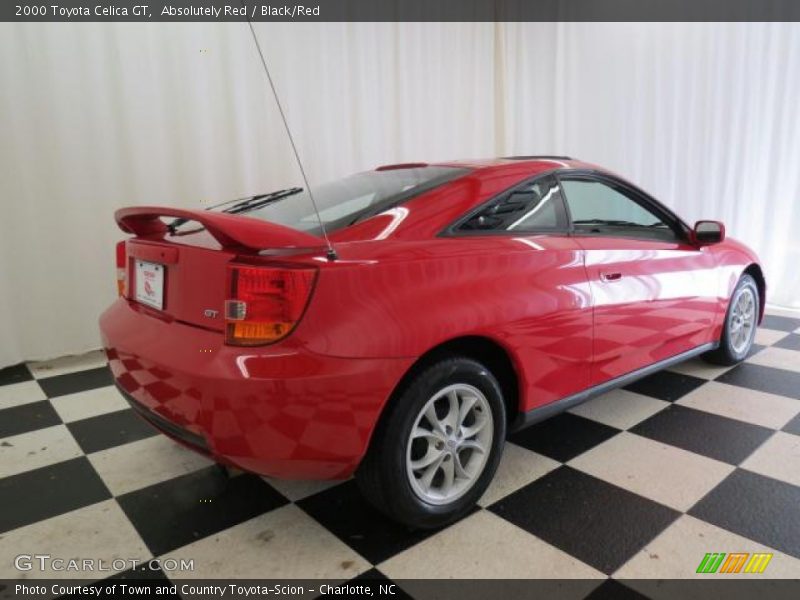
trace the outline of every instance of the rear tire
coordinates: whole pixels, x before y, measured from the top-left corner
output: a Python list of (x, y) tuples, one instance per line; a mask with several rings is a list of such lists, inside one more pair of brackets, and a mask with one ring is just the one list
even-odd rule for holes
[(506, 413), (501, 388), (493, 374), (479, 362), (465, 357), (453, 357), (441, 360), (427, 367), (400, 388), (391, 401), (374, 433), (370, 447), (356, 474), (356, 482), (365, 498), (380, 511), (391, 518), (414, 528), (430, 529), (447, 525), (468, 513), (489, 485), (499, 464), (506, 433)]
[(703, 355), (704, 359), (713, 364), (728, 366), (734, 365), (745, 359), (751, 350), (755, 335), (760, 308), (759, 292), (755, 280), (749, 274), (743, 274), (732, 294), (727, 311), (718, 348)]

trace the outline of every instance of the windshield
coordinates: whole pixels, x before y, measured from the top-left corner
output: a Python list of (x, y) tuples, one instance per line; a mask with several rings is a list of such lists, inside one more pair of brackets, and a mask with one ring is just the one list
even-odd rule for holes
[[(469, 170), (464, 168), (433, 166), (423, 166), (410, 168), (396, 168), (358, 173), (341, 179), (313, 187), (313, 193), (321, 218), (329, 232), (344, 227), (361, 219), (378, 213), (465, 174)], [(320, 234), (319, 222), (306, 189), (292, 188), (280, 192), (238, 200), (236, 205), (226, 203), (213, 207), (209, 210), (233, 212), (283, 225), (314, 234)]]

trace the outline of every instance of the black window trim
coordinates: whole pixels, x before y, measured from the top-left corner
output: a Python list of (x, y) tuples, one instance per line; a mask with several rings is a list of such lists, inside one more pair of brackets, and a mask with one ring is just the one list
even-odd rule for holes
[[(556, 168), (541, 172), (497, 193), (471, 210), (451, 224), (438, 234), (438, 237), (465, 237), (498, 236), (521, 237), (535, 235), (547, 235), (566, 236), (571, 234), (571, 221), (557, 175), (560, 169)], [(459, 230), (462, 225), (493, 204), (500, 201), (505, 197), (515, 192), (532, 185), (540, 179), (552, 176), (556, 179), (559, 193), (557, 208), (568, 223), (566, 228), (549, 228), (518, 230), (499, 229), (495, 230)]]
[(645, 236), (637, 236), (632, 232), (628, 232), (615, 236), (576, 231), (573, 224), (566, 193), (563, 187), (562, 179), (582, 179), (588, 181), (593, 181), (603, 184), (611, 184), (612, 189), (618, 187), (630, 193), (629, 198), (643, 208), (655, 213), (668, 225), (675, 235), (675, 242), (690, 242), (690, 229), (686, 223), (665, 205), (634, 185), (620, 178), (605, 172), (589, 169), (560, 169), (554, 174), (558, 181), (563, 203), (568, 216), (570, 235), (578, 237), (617, 237), (662, 243), (669, 241)]
[[(690, 243), (691, 228), (674, 212), (665, 205), (635, 185), (607, 172), (594, 169), (559, 167), (540, 172), (494, 195), (471, 210), (441, 231), (436, 237), (462, 237), (505, 236), (516, 237), (534, 235), (546, 235), (588, 237), (593, 234), (575, 231), (562, 183), (562, 177), (573, 177), (613, 184), (630, 192), (643, 207), (660, 215), (676, 234), (676, 242)], [(499, 230), (458, 230), (460, 226), (493, 203), (500, 200), (505, 196), (529, 185), (546, 176), (555, 176), (559, 190), (559, 203), (567, 218), (568, 227), (564, 229), (548, 229), (519, 231)], [(625, 235), (620, 237), (645, 241), (662, 243), (666, 241), (642, 236)]]

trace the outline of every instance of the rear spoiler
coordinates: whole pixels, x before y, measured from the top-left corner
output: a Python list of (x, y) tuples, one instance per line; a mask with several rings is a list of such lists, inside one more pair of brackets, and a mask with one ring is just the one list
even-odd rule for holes
[(281, 225), (253, 218), (248, 218), (226, 213), (153, 206), (137, 206), (119, 209), (115, 213), (115, 220), (122, 231), (140, 236), (166, 234), (169, 230), (167, 224), (162, 221), (162, 217), (180, 218), (200, 223), (224, 248), (242, 248), (250, 250), (261, 250), (269, 248), (297, 248), (308, 249), (325, 248), (325, 242), (319, 237)]

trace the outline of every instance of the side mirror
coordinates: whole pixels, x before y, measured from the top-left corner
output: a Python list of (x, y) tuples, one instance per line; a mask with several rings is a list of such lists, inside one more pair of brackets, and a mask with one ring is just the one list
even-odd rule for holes
[(725, 227), (722, 222), (709, 220), (696, 221), (692, 234), (693, 240), (698, 246), (714, 244), (722, 242), (725, 238)]

